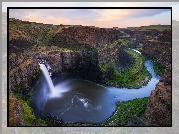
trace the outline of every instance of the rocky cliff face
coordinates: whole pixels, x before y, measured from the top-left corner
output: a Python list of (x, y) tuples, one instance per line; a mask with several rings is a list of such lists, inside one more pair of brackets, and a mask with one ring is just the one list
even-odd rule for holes
[[(114, 28), (108, 29), (95, 27), (83, 26), (79, 26), (51, 25), (32, 22), (17, 20), (19, 19), (9, 19), (9, 43), (10, 51), (11, 55), (9, 59), (9, 82), (9, 88), (11, 92), (16, 86), (21, 84), (24, 88), (28, 88), (31, 78), (35, 77), (38, 69), (39, 71), (38, 59), (42, 59), (46, 61), (46, 65), (50, 67), (49, 72), (53, 74), (58, 73), (66, 72), (77, 77), (81, 77), (87, 79), (97, 82), (100, 82), (106, 75), (100, 72), (99, 64), (105, 63), (111, 60), (116, 61), (118, 49), (117, 46), (121, 46), (118, 40), (121, 34), (119, 29)], [(30, 53), (30, 52), (27, 53), (23, 51), (35, 44), (38, 46), (43, 46), (42, 43), (50, 48), (54, 44), (59, 47), (72, 48), (78, 49), (80, 51), (69, 51), (61, 50), (53, 51), (55, 50), (50, 50), (35, 52)]]
[(55, 43), (59, 41), (60, 40), (65, 40), (70, 43), (77, 42), (80, 44), (87, 44), (91, 46), (96, 48), (103, 47), (104, 47), (112, 43), (118, 39), (119, 39), (120, 34), (121, 34), (119, 30), (111, 28), (112, 29), (100, 28), (96, 27), (82, 26), (73, 26), (66, 28), (62, 28), (61, 32), (57, 33), (54, 37), (52, 41), (53, 42)]
[[(98, 64), (99, 64), (97, 56), (97, 53), (93, 52), (73, 52), (53, 51), (49, 51), (42, 53), (38, 53), (31, 55), (24, 55), (21, 53), (17, 54), (16, 56), (12, 56), (9, 60), (9, 66), (10, 70), (9, 75), (9, 91), (13, 91), (15, 88), (17, 91), (17, 86), (20, 85), (26, 90), (30, 87), (30, 81), (36, 77), (40, 72), (39, 60), (44, 61), (46, 61), (44, 63), (47, 67), (52, 75), (57, 73), (59, 74), (64, 73), (66, 72), (72, 76), (77, 77), (85, 78), (96, 82), (100, 82), (101, 78), (99, 77), (101, 76)], [(21, 89), (23, 93), (25, 92)]]
[[(159, 63), (164, 67), (165, 67), (165, 71), (160, 81), (157, 85), (155, 89), (155, 90), (152, 91), (150, 96), (149, 99), (146, 111), (145, 112), (146, 117), (148, 118), (151, 124), (151, 125), (158, 126), (171, 126), (171, 104), (171, 82), (172, 84), (171, 77), (171, 41), (170, 43), (171, 36), (170, 32), (164, 32), (161, 36), (157, 42), (147, 42), (143, 47), (142, 52), (148, 56), (153, 57), (151, 58), (156, 58)], [(165, 43), (160, 42), (161, 40)]]
[[(31, 81), (37, 77), (41, 71), (40, 72), (40, 67), (38, 62), (44, 60), (44, 63), (52, 74), (61, 74), (65, 72), (73, 76), (87, 79), (96, 82), (103, 83), (105, 79), (109, 75), (100, 71), (99, 65), (104, 64), (112, 60), (109, 64), (110, 65), (117, 60), (118, 50), (118, 46), (121, 45), (119, 40), (121, 33), (119, 30), (114, 28), (110, 29), (106, 29), (94, 27), (72, 26), (67, 26), (61, 25), (57, 26), (53, 25), (46, 25), (38, 23), (32, 23), (18, 20), (14, 19), (10, 19), (10, 29), (9, 27), (10, 40), (9, 42), (10, 52), (17, 53), (9, 56), (9, 91), (17, 91), (21, 97), (30, 90), (31, 85)], [(155, 90), (151, 94), (146, 111), (146, 115), (151, 122), (152, 123), (158, 125), (170, 125), (171, 122), (169, 118), (171, 114), (171, 70), (171, 44), (169, 41), (171, 37), (169, 38), (170, 32), (165, 32), (159, 36), (159, 33), (156, 33), (159, 38), (157, 41), (151, 40), (146, 40), (146, 35), (151, 33), (151, 31), (141, 32), (143, 31), (137, 31), (131, 34), (135, 37), (138, 42), (143, 41), (144, 44), (142, 49), (142, 53), (146, 55), (154, 58), (165, 67), (165, 72), (160, 82), (157, 86)], [(34, 44), (38, 45), (42, 45), (42, 44), (50, 46), (54, 44), (58, 46), (73, 47), (80, 50), (78, 51), (61, 51), (63, 50), (53, 51), (54, 50), (29, 53), (23, 53), (24, 50), (34, 45)], [(21, 110), (19, 102), (14, 99), (10, 96), (11, 99), (10, 104), (12, 107), (11, 109), (17, 108), (15, 112), (20, 112)], [(21, 117), (15, 113), (10, 113), (10, 117), (14, 120), (15, 115), (17, 120), (23, 124)], [(86, 51), (85, 44), (86, 44), (89, 51)], [(91, 51), (91, 47), (95, 49), (95, 51)]]
[(9, 106), (9, 116), (10, 114), (9, 119), (9, 126), (22, 126), (24, 123), (22, 115), (22, 106), (20, 102), (16, 99), (13, 97), (12, 93), (10, 93), (9, 97), (9, 101), (10, 105)]
[(167, 85), (165, 86), (164, 82), (159, 82), (156, 87), (155, 90), (152, 91), (150, 96), (149, 99), (146, 111), (145, 112), (146, 118), (147, 116), (149, 120), (151, 125), (154, 126), (171, 126), (172, 119), (171, 116), (171, 85)]

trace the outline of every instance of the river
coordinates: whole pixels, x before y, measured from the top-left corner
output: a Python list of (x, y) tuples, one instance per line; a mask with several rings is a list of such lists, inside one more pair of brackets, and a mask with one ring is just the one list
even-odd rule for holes
[(114, 113), (116, 108), (115, 103), (118, 101), (126, 101), (138, 98), (148, 97), (150, 95), (151, 91), (155, 89), (156, 84), (159, 82), (160, 78), (154, 71), (152, 61), (149, 60), (145, 61), (145, 66), (152, 76), (151, 80), (149, 81), (147, 85), (142, 87), (139, 89), (131, 89), (121, 88), (102, 86), (102, 85), (85, 80), (79, 79), (70, 79), (63, 81), (55, 82), (53, 81), (58, 81), (56, 77), (52, 80), (54, 84), (54, 90), (56, 90), (55, 95), (50, 95), (50, 91), (47, 83), (45, 79), (42, 79), (41, 84), (37, 86), (31, 98), (31, 105), (34, 110), (35, 115), (38, 117), (46, 116), (49, 115), (57, 117), (57, 119), (62, 119), (66, 123), (74, 123), (78, 122), (83, 123), (98, 124), (103, 122), (109, 118)]

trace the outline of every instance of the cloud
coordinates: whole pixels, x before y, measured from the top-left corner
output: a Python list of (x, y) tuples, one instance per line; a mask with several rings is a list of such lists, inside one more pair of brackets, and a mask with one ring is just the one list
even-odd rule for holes
[(140, 17), (138, 18), (143, 17), (148, 17), (160, 14), (164, 12), (171, 11), (167, 9), (109, 9), (99, 10), (97, 9), (93, 11), (98, 12), (99, 16), (94, 20), (97, 22), (108, 22), (119, 21), (125, 19), (135, 18)]
[[(137, 25), (145, 21), (142, 19), (141, 21), (141, 18), (155, 22), (157, 19), (160, 24), (160, 20), (163, 19), (162, 21), (166, 20), (170, 21), (170, 15), (171, 17), (169, 10), (159, 9), (10, 9), (10, 17), (11, 17), (27, 21), (37, 22), (39, 23), (52, 24), (59, 25), (57, 24), (72, 25), (90, 25), (100, 27), (119, 27), (127, 25), (125, 26), (130, 26), (134, 24)], [(132, 24), (130, 23), (126, 23), (126, 21), (132, 22)], [(145, 23), (148, 24), (150, 23)]]
[(145, 21), (140, 25), (144, 26), (147, 26), (152, 24), (154, 22), (150, 21), (147, 20)]
[(72, 23), (70, 19), (63, 18), (61, 17), (57, 17), (59, 18), (52, 16), (47, 16), (44, 18), (45, 17), (41, 17), (36, 14), (34, 15), (32, 14), (30, 15), (22, 17), (27, 20), (39, 23), (49, 24), (53, 24), (57, 25), (62, 24), (68, 24)]
[(106, 22), (118, 20), (122, 19), (124, 17), (129, 15), (129, 12), (125, 10), (117, 9), (107, 9), (105, 10), (96, 10), (98, 11), (95, 11), (99, 13), (99, 17), (97, 17), (95, 21), (100, 22)]
[(63, 15), (59, 15), (63, 13), (62, 9), (61, 12), (58, 10), (39, 9), (12, 9), (14, 10), (10, 10), (10, 12), (8, 13), (10, 13), (9, 17), (12, 18), (17, 18), (19, 19), (28, 21), (33, 22), (49, 24), (65, 24), (69, 23), (69, 24), (73, 22), (70, 22), (71, 20), (67, 18), (61, 17)]
[(170, 11), (171, 13), (171, 10), (169, 9), (131, 9), (129, 17), (143, 17), (152, 16), (163, 13), (163, 12), (167, 12)]

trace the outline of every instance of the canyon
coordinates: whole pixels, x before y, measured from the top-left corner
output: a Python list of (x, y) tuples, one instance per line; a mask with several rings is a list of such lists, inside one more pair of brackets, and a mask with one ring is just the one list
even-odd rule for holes
[[(22, 115), (18, 116), (17, 112), (22, 111), (22, 106), (16, 97), (22, 97), (32, 90), (35, 81), (41, 73), (39, 65), (39, 62), (43, 62), (53, 76), (57, 75), (63, 78), (69, 77), (86, 79), (96, 83), (107, 84), (107, 81), (114, 76), (110, 66), (115, 63), (119, 62), (118, 67), (124, 69), (132, 63), (132, 59), (130, 55), (123, 50), (127, 47), (135, 48), (139, 46), (139, 44), (144, 44), (140, 48), (142, 54), (149, 58), (155, 59), (155, 61), (161, 64), (166, 69), (160, 81), (150, 95), (145, 113), (151, 125), (162, 126), (171, 126), (171, 33), (170, 26), (160, 26), (160, 28), (167, 27), (166, 30), (162, 30), (150, 29), (150, 27), (126, 28), (127, 29), (113, 28), (100, 28), (92, 26), (70, 25), (54, 25), (31, 22), (10, 18), (9, 21), (9, 60), (9, 83), (8, 87), (10, 99), (18, 101), (13, 103), (10, 100), (10, 110), (17, 111), (15, 112), (11, 112), (9, 118), (10, 118), (9, 122), (13, 122), (11, 126), (23, 125)], [(132, 41), (132, 43), (128, 44), (124, 42), (126, 39)], [(64, 123), (57, 123), (60, 121), (56, 121), (56, 124), (61, 125)], [(117, 58), (123, 56), (122, 60)], [(16, 92), (17, 96), (11, 94)]]

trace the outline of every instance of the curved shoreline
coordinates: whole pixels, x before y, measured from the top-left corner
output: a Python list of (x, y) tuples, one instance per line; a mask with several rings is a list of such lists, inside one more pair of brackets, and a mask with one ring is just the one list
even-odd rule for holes
[[(150, 91), (149, 89), (146, 96), (146, 93), (145, 95), (140, 97), (140, 91), (142, 95), (142, 92), (146, 91), (147, 87), (148, 86), (145, 86), (139, 89), (132, 89), (120, 88), (110, 87), (102, 86), (108, 89), (106, 90), (110, 90), (110, 92), (114, 92), (112, 93), (116, 95), (119, 96), (115, 98), (117, 103), (118, 102), (121, 102), (128, 101), (125, 103), (131, 102), (129, 101), (132, 100), (137, 100), (134, 98), (139, 98), (148, 97), (150, 94), (151, 89)], [(160, 78), (160, 76), (157, 76), (152, 68), (153, 68), (152, 65), (152, 61), (146, 61), (145, 64), (147, 68), (152, 76), (152, 78), (148, 84), (150, 87), (150, 85), (154, 85), (154, 88), (152, 90), (154, 90), (155, 89), (155, 85), (156, 83), (157, 84)], [(73, 124), (67, 123), (62, 122), (64, 121), (60, 121), (64, 124), (68, 126), (77, 126), (75, 125), (80, 126), (101, 126), (100, 124), (102, 124), (109, 120), (111, 119), (109, 118), (113, 118), (113, 117), (117, 111), (117, 107), (116, 105), (116, 109), (110, 117), (105, 121), (99, 124), (93, 124), (77, 123), (71, 123)], [(139, 97), (132, 98), (129, 97), (130, 95), (131, 93), (135, 93), (134, 94), (138, 93), (139, 95)], [(85, 80), (83, 81), (87, 81), (87, 82), (96, 84), (96, 83), (89, 81)], [(121, 99), (120, 96), (120, 95), (124, 97), (125, 99)], [(126, 99), (125, 97), (126, 96), (127, 96), (130, 98), (127, 100)], [(53, 121), (56, 120), (57, 122), (59, 121), (54, 118), (53, 117)], [(155, 84), (152, 83), (153, 82), (152, 80), (156, 81), (155, 82)], [(126, 93), (126, 95), (125, 94), (121, 95), (122, 93)], [(96, 85), (100, 86), (102, 85), (98, 84)], [(121, 100), (117, 100), (119, 97), (120, 99)], [(133, 94), (132, 96), (134, 97)]]

